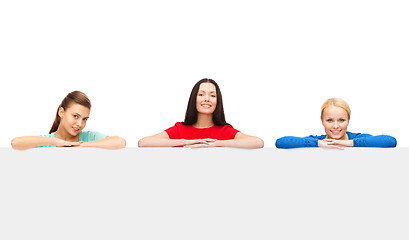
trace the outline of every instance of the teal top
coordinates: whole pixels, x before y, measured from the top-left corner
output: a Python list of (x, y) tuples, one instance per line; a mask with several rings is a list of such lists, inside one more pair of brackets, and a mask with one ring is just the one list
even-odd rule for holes
[[(79, 134), (79, 141), (85, 142), (89, 142), (106, 138), (107, 136), (107, 135), (97, 132), (87, 131), (83, 132), (82, 130)], [(54, 131), (53, 133), (44, 135), (40, 135), (40, 136), (45, 137), (54, 137)], [(54, 145), (45, 145), (43, 146), (38, 146), (41, 147), (57, 147)]]

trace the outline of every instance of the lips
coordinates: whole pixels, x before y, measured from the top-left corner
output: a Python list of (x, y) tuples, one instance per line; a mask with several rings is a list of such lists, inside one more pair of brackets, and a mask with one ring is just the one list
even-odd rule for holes
[(331, 132), (335, 135), (337, 135), (341, 133), (341, 131), (339, 130), (332, 130)]
[(80, 130), (81, 129), (77, 128), (73, 127), (74, 131), (76, 131), (76, 132)]
[(213, 106), (209, 104), (201, 104), (202, 107), (206, 108), (210, 108)]

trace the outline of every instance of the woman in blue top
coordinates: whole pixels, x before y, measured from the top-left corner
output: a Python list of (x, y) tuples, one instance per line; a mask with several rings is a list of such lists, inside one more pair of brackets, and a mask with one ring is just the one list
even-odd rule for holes
[(90, 114), (91, 103), (88, 97), (83, 93), (79, 91), (75, 91), (70, 93), (66, 96), (58, 107), (55, 119), (49, 134), (37, 136), (27, 136), (14, 138), (11, 142), (11, 144), (14, 149), (23, 150), (36, 147), (96, 147), (110, 149), (116, 149), (125, 147), (126, 143), (123, 138), (116, 136), (107, 136), (98, 132), (82, 131), (84, 129)]
[(288, 149), (289, 148), (314, 147), (322, 147), (343, 149), (345, 147), (379, 147), (383, 148), (392, 147), (396, 147), (397, 142), (395, 138), (387, 135), (371, 136), (373, 135), (367, 134), (355, 133), (347, 132), (347, 127), (349, 123), (351, 111), (348, 105), (344, 100), (337, 98), (330, 98), (321, 106), (321, 120), (327, 135), (316, 136), (312, 135), (303, 138), (290, 136), (280, 138), (276, 140), (276, 147)]

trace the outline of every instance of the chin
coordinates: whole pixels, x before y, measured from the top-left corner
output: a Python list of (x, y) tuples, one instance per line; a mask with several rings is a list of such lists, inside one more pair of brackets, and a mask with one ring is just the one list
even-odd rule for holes
[(212, 115), (214, 111), (213, 109), (213, 111), (205, 110), (203, 111), (197, 111), (201, 114), (208, 115)]
[(77, 136), (80, 132), (80, 131), (76, 132), (71, 132), (72, 137), (73, 136)]
[(344, 139), (345, 135), (345, 134), (340, 135), (342, 136), (331, 136), (331, 138), (336, 140), (340, 140)]

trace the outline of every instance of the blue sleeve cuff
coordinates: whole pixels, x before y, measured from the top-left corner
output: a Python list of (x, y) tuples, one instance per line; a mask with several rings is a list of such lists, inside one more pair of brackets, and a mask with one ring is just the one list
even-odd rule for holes
[(305, 146), (308, 147), (318, 147), (318, 139), (306, 138), (305, 139)]

